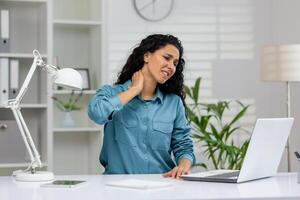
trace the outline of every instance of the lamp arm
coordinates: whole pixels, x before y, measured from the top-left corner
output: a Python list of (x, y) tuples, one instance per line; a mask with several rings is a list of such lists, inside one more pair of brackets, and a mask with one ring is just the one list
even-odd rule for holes
[[(6, 107), (11, 109), (16, 120), (17, 124), (19, 128), (27, 150), (29, 154), (31, 162), (30, 168), (33, 174), (35, 171), (35, 167), (42, 167), (42, 162), (41, 164), (40, 156), (35, 146), (28, 128), (20, 110), (20, 103), (28, 88), (30, 82), (32, 78), (37, 67), (39, 66), (48, 70), (48, 65), (45, 64), (42, 59), (38, 51), (34, 49), (33, 53), (34, 59), (30, 69), (24, 81), (20, 90), (20, 91), (15, 99), (9, 99)], [(55, 73), (55, 68), (51, 69), (48, 71), (52, 71), (49, 73)]]
[(14, 106), (10, 107), (16, 120), (18, 126), (20, 130), (21, 135), (25, 144), (27, 150), (29, 154), (31, 162), (31, 166), (30, 166), (33, 171), (37, 167), (42, 167), (42, 162), (41, 164), (40, 156), (35, 146), (28, 128), (23, 117), (19, 106)]
[(13, 100), (9, 100), (9, 101), (13, 101), (18, 104), (20, 103), (28, 88), (30, 82), (38, 65), (39, 65), (44, 62), (43, 61), (40, 55), (37, 50), (34, 50), (33, 52), (34, 58), (33, 62), (29, 71), (23, 83), (19, 93), (18, 93), (17, 97)]
[(21, 124), (23, 127), (24, 128), (27, 141), (27, 142), (33, 153), (34, 159), (32, 161), (32, 167), (33, 169), (38, 166), (38, 167), (42, 167), (42, 162), (41, 164), (40, 156), (37, 150), (33, 140), (31, 136), (30, 132), (27, 126), (20, 110), (21, 109), (18, 109), (16, 110), (20, 120)]

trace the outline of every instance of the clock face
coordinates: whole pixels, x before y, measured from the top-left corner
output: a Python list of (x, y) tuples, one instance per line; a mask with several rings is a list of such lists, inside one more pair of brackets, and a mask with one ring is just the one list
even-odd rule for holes
[(135, 9), (139, 15), (140, 16), (144, 19), (150, 21), (157, 21), (161, 20), (165, 18), (171, 13), (173, 6), (173, 0), (133, 0), (134, 5)]

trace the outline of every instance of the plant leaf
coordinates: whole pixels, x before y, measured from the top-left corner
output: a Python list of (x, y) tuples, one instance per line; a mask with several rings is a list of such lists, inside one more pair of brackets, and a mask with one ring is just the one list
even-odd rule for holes
[(196, 105), (198, 104), (199, 94), (200, 85), (201, 81), (201, 78), (200, 77), (196, 79), (193, 89), (193, 98)]
[(237, 121), (243, 116), (244, 116), (244, 115), (249, 107), (250, 106), (247, 106), (243, 107), (241, 111), (236, 115), (230, 123), (229, 125), (231, 126), (233, 124)]
[(192, 97), (191, 92), (189, 87), (185, 85), (184, 86), (184, 91), (191, 99)]

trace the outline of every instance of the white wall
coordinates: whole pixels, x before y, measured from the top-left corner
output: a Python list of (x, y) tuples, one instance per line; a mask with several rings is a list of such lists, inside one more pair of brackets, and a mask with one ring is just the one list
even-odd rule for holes
[[(203, 0), (175, 0), (174, 9), (168, 18), (159, 22), (148, 22), (142, 19), (136, 14), (131, 0), (108, 0), (105, 25), (107, 34), (106, 41), (106, 60), (104, 72), (107, 76), (106, 83), (115, 80), (116, 74), (125, 61), (130, 51), (135, 44), (150, 33), (172, 33), (181, 39), (185, 48), (187, 63), (185, 75), (186, 83), (190, 84), (198, 76), (203, 76), (202, 94), (203, 100), (224, 99), (239, 99), (247, 104), (251, 104), (251, 108), (243, 124), (252, 126), (256, 117), (285, 117), (285, 83), (264, 82), (260, 81), (260, 53), (262, 45), (277, 42), (298, 42), (300, 29), (296, 30), (294, 22), (298, 15), (299, 1), (295, 0), (282, 1), (268, 0), (223, 0), (219, 1)], [(297, 86), (293, 85), (292, 90), (293, 114), (296, 118), (296, 124), (292, 133), (293, 144), (291, 149), (299, 149), (300, 143), (296, 136), (296, 132), (300, 129), (297, 125), (297, 106), (300, 107), (297, 101), (300, 95), (296, 90)], [(284, 161), (281, 166), (281, 170), (287, 169)], [(293, 162), (295, 171), (296, 162)]]

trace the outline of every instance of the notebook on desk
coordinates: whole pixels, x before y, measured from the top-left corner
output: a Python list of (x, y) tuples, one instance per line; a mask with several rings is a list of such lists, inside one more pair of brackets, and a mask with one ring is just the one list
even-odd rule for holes
[(285, 146), (288, 137), (294, 120), (293, 118), (270, 118), (266, 119), (257, 119), (250, 141), (242, 166), (241, 170), (216, 170), (204, 172), (188, 174), (189, 175), (182, 175), (181, 178), (185, 180), (198, 181), (220, 182), (237, 183), (269, 177), (270, 177), (276, 174)]
[(173, 186), (173, 184), (169, 182), (155, 181), (144, 180), (134, 179), (123, 179), (125, 180), (120, 180), (107, 183), (106, 185), (108, 186), (122, 188), (139, 189), (143, 190), (154, 189), (159, 189), (171, 187)]

